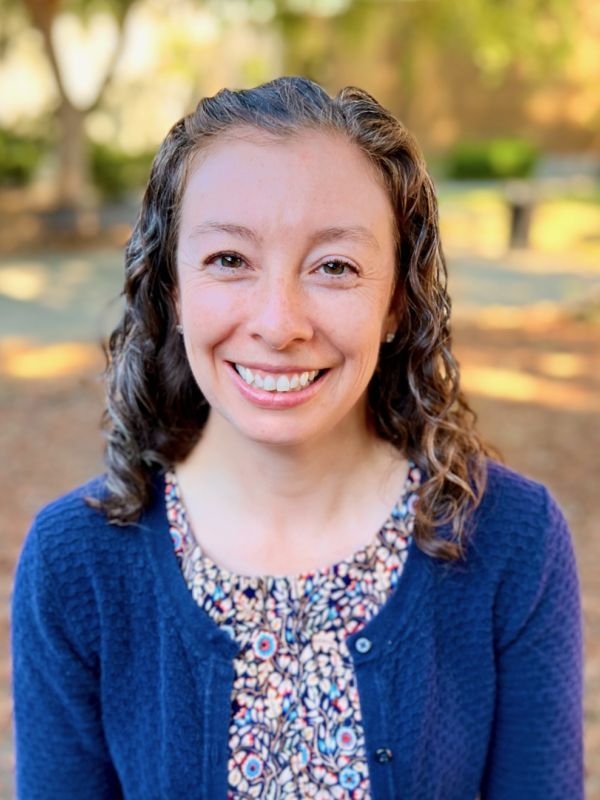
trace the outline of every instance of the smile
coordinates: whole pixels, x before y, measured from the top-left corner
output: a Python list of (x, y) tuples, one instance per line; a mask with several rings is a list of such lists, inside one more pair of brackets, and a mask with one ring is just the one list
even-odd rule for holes
[(240, 364), (236, 363), (234, 365), (235, 369), (242, 379), (247, 385), (256, 387), (265, 391), (281, 393), (300, 391), (310, 385), (323, 372), (320, 370), (316, 370), (293, 373), (271, 373), (264, 371), (253, 370)]

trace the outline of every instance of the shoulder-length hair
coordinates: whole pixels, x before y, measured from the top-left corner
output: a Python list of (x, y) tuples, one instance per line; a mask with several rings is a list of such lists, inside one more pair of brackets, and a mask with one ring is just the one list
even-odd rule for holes
[[(279, 138), (314, 129), (344, 135), (367, 155), (381, 175), (394, 211), (397, 246), (394, 300), (399, 326), (394, 340), (381, 346), (379, 363), (368, 387), (369, 408), (375, 432), (422, 468), (425, 478), (419, 492), (414, 531), (415, 543), (429, 555), (453, 560), (463, 556), (469, 515), (481, 500), (486, 480), (486, 455), (490, 452), (475, 429), (475, 416), (459, 389), (459, 370), (451, 352), (450, 315), (446, 265), (440, 243), (436, 194), (417, 142), (401, 123), (365, 91), (349, 86), (331, 98), (320, 86), (306, 79), (290, 76), (244, 91), (223, 90), (201, 101), (194, 112), (182, 118), (170, 130), (155, 158), (139, 216), (125, 251), (125, 311), (108, 342), (107, 401), (104, 418), (108, 495), (97, 503), (113, 523), (126, 524), (137, 519), (149, 500), (153, 472), (185, 459), (198, 440), (210, 409), (192, 374), (176, 324), (176, 250), (181, 202), (192, 158), (214, 140), (238, 128), (252, 126)], [(451, 523), (452, 536), (438, 536), (439, 525)]]

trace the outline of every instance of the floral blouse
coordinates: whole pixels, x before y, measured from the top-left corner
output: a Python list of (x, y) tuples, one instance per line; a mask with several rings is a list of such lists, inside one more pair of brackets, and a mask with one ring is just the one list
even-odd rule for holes
[(173, 470), (166, 474), (166, 502), (172, 540), (187, 584), (199, 606), (241, 646), (235, 661), (229, 734), (230, 755), (228, 767), (229, 798), (259, 798), (266, 800), (300, 797), (362, 800), (370, 797), (368, 768), (357, 686), (346, 638), (364, 626), (379, 610), (397, 584), (407, 557), (421, 473), (411, 462), (404, 491), (384, 525), (369, 544), (333, 566), (295, 576), (246, 576), (229, 573), (205, 556), (193, 537)]

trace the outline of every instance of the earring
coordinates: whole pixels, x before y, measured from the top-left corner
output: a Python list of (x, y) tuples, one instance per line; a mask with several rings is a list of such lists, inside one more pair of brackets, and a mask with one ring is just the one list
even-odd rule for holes
[(183, 333), (183, 327), (179, 322), (176, 326), (176, 330), (181, 336)]
[(395, 332), (389, 332), (386, 334), (385, 341), (385, 342), (389, 344), (390, 343), (394, 340), (395, 336)]

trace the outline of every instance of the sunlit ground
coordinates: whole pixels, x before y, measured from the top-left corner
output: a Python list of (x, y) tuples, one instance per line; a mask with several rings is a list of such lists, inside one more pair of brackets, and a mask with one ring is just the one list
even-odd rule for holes
[[(461, 378), (463, 387), (467, 394), (541, 406), (551, 409), (595, 412), (600, 410), (598, 376), (600, 372), (600, 326), (594, 321), (575, 325), (565, 317), (565, 312), (554, 306), (542, 305), (536, 308), (490, 308), (470, 316), (468, 320), (469, 328), (481, 334), (460, 339)], [(490, 360), (489, 342), (484, 348), (477, 345), (480, 340), (491, 336), (511, 338), (511, 347), (499, 346), (493, 351), (494, 361)], [(535, 348), (526, 342), (528, 337), (537, 337), (539, 343)], [(544, 344), (544, 332), (552, 330), (553, 338)]]
[(75, 375), (89, 370), (100, 362), (99, 346), (77, 342), (65, 342), (42, 346), (33, 344), (24, 339), (15, 339), (0, 340), (0, 375), (23, 380), (55, 379)]
[[(504, 368), (498, 368), (465, 363), (462, 373), (462, 386), (469, 395), (480, 395), (518, 402), (532, 403), (558, 409), (568, 409), (580, 411), (594, 411), (598, 404), (598, 396), (589, 391), (582, 389), (572, 382), (566, 385), (561, 385), (554, 381), (532, 375), (522, 371)], [(564, 359), (568, 354), (556, 354)]]

